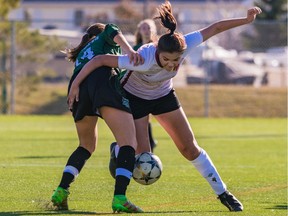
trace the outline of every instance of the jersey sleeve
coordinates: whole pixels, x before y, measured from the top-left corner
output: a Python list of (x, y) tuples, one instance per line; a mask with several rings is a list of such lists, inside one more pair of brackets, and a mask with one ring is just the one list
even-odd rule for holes
[(118, 67), (122, 69), (126, 69), (136, 71), (140, 73), (144, 73), (145, 74), (150, 68), (152, 64), (153, 66), (153, 61), (155, 53), (155, 51), (151, 45), (149, 47), (149, 44), (147, 44), (143, 46), (142, 45), (138, 52), (142, 57), (144, 59), (144, 63), (141, 65), (134, 66), (134, 64), (132, 61), (130, 64), (130, 60), (128, 56), (129, 55), (125, 55), (119, 56), (118, 61)]
[(186, 49), (185, 53), (189, 53), (191, 50), (199, 45), (203, 42), (203, 38), (202, 34), (198, 31), (194, 31), (194, 32), (189, 33), (185, 35), (184, 34), (185, 41), (187, 45), (187, 49)]
[(115, 46), (116, 45), (118, 44), (114, 42), (114, 37), (121, 32), (120, 28), (117, 25), (113, 24), (107, 24), (105, 27), (105, 28), (103, 32), (104, 37), (105, 41), (111, 45)]
[(140, 43), (138, 44), (134, 46), (133, 45), (133, 50), (137, 51), (137, 50), (144, 44)]
[(144, 64), (135, 66), (134, 66), (132, 61), (130, 64), (130, 60), (128, 56), (129, 55), (119, 55), (118, 58), (118, 66), (120, 69), (124, 69), (136, 71), (141, 73), (142, 72), (144, 73), (146, 70), (146, 66), (144, 61)]

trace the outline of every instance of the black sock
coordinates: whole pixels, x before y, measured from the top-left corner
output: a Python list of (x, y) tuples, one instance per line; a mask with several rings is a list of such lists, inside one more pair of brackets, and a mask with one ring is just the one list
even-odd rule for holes
[[(82, 147), (78, 147), (71, 155), (68, 160), (65, 168), (63, 172), (62, 178), (60, 183), (59, 186), (65, 189), (67, 189), (71, 186), (70, 185), (74, 180), (77, 175), (78, 175), (85, 164), (86, 161), (90, 158), (91, 154), (89, 151)], [(77, 173), (73, 173), (74, 170)]]
[(155, 143), (152, 133), (152, 127), (150, 121), (148, 124), (148, 130), (149, 140), (152, 153), (154, 148), (155, 147)]
[[(114, 191), (114, 195), (125, 195), (128, 186), (130, 182), (130, 178), (131, 178), (134, 167), (135, 161), (135, 151), (133, 147), (129, 146), (123, 146), (121, 147), (120, 147), (117, 159), (116, 178), (115, 189)], [(117, 173), (118, 170), (120, 174)]]

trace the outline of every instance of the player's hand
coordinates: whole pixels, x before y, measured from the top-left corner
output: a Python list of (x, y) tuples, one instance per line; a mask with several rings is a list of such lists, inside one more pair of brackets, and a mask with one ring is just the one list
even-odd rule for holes
[(257, 15), (261, 14), (262, 12), (262, 10), (258, 7), (254, 7), (249, 9), (248, 8), (247, 15), (247, 20), (249, 23), (254, 21)]
[(133, 50), (130, 50), (127, 54), (130, 60), (131, 61), (129, 62), (134, 64), (134, 66), (141, 65), (144, 63), (144, 60), (142, 56), (137, 52)]
[(77, 103), (79, 100), (79, 86), (74, 84), (74, 82), (73, 82), (70, 89), (67, 99), (68, 106), (71, 111), (72, 111), (73, 107), (73, 103), (76, 101)]

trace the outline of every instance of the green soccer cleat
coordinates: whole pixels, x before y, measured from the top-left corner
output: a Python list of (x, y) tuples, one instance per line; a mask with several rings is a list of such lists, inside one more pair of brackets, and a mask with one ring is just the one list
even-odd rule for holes
[(113, 213), (117, 212), (118, 213), (122, 212), (133, 213), (143, 213), (144, 211), (140, 208), (136, 206), (127, 199), (125, 195), (115, 195), (113, 199), (112, 204)]
[(54, 192), (51, 198), (53, 205), (56, 209), (57, 210), (68, 210), (68, 204), (67, 199), (69, 194), (70, 194), (68, 190), (61, 188), (63, 187), (58, 187)]

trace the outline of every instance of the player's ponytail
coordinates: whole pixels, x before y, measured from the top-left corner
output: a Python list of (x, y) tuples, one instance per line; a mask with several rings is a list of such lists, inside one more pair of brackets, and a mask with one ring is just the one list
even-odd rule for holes
[(182, 53), (186, 49), (186, 45), (185, 40), (182, 34), (177, 32), (175, 32), (177, 26), (177, 22), (172, 12), (172, 7), (169, 1), (167, 0), (158, 8), (159, 16), (154, 18), (155, 19), (160, 19), (160, 22), (162, 26), (168, 29), (168, 33), (165, 34), (161, 36), (158, 42), (158, 46), (157, 48), (159, 52), (170, 52), (170, 53), (174, 52), (178, 52)]
[(95, 23), (88, 28), (85, 33), (82, 37), (82, 39), (80, 43), (77, 47), (71, 49), (67, 49), (63, 52), (67, 55), (67, 59), (72, 62), (75, 62), (78, 54), (91, 40), (103, 31), (104, 31), (105, 27), (105, 25), (101, 23)]

